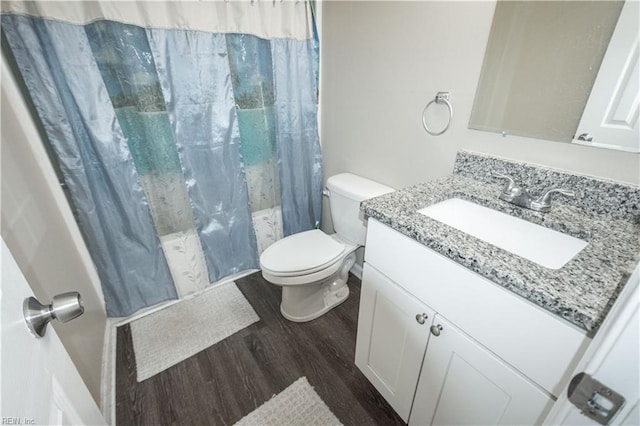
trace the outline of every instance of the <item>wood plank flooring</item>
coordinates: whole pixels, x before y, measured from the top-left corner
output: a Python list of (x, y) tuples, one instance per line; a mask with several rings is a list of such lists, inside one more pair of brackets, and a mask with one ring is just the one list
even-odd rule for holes
[(305, 323), (293, 323), (283, 318), (279, 311), (281, 289), (265, 281), (258, 272), (235, 282), (259, 316), (260, 321), (161, 373), (140, 383), (136, 382), (135, 361), (129, 325), (119, 327), (117, 333), (116, 384), (116, 420), (118, 425), (231, 425), (291, 384), (301, 376), (306, 376), (309, 382), (339, 420), (346, 425), (405, 425), (354, 364), (360, 281), (351, 275), (349, 279), (350, 295), (345, 302), (318, 319)]

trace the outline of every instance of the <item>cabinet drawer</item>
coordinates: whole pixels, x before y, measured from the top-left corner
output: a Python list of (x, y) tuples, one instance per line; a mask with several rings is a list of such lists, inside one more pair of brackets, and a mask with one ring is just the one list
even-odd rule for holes
[(567, 382), (576, 362), (589, 340), (585, 333), (509, 291), (375, 220), (370, 218), (368, 226), (365, 261), (373, 266), (417, 298), (451, 321), (498, 356), (513, 366), (556, 397)]

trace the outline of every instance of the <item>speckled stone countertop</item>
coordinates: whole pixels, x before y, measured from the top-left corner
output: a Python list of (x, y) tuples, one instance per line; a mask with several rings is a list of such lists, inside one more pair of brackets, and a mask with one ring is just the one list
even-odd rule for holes
[[(522, 168), (531, 166), (462, 151), (458, 156), (454, 175), (400, 190), (362, 202), (361, 207), (367, 217), (374, 218), (471, 270), (576, 325), (593, 335), (603, 320), (640, 258), (640, 226), (637, 219), (640, 196), (639, 188), (599, 180), (603, 195), (613, 191), (622, 196), (626, 204), (623, 209), (619, 201), (611, 205), (618, 213), (607, 213), (603, 203), (575, 204), (575, 200), (565, 204), (554, 198), (550, 213), (541, 213), (519, 207), (497, 199), (504, 184), (500, 181), (491, 184), (463, 175), (460, 170), (473, 175), (465, 165), (474, 164), (479, 173), (487, 176), (487, 166), (517, 176), (537, 174), (537, 179), (550, 179), (550, 174), (568, 175), (551, 169), (536, 168), (522, 173)], [(461, 198), (588, 241), (588, 245), (562, 268), (555, 270), (546, 268), (455, 229), (417, 212), (420, 209), (450, 198)], [(579, 180), (583, 177), (577, 177), (571, 190), (577, 188), (577, 198), (582, 197)], [(589, 181), (584, 186), (593, 188), (593, 178), (583, 178)], [(616, 199), (611, 193), (606, 199)]]

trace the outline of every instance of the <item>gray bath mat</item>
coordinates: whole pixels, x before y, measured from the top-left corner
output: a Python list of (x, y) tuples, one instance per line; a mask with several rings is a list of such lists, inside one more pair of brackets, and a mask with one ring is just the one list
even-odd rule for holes
[(302, 377), (291, 385), (236, 423), (235, 426), (315, 426), (342, 425), (310, 385), (305, 377)]
[(233, 282), (216, 286), (192, 298), (186, 299), (130, 323), (137, 369), (137, 381), (140, 382), (172, 366), (218, 342), (259, 320), (259, 318), (252, 307)]

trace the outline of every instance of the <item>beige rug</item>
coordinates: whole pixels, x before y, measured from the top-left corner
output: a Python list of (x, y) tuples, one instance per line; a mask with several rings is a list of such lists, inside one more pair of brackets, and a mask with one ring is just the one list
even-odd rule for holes
[(137, 381), (140, 382), (194, 355), (259, 320), (258, 315), (234, 283), (230, 282), (213, 287), (192, 298), (186, 299), (130, 323), (137, 368)]
[(310, 385), (305, 377), (302, 377), (291, 385), (236, 423), (235, 426), (315, 426), (342, 425)]

